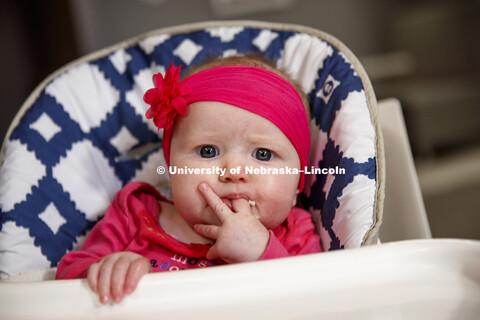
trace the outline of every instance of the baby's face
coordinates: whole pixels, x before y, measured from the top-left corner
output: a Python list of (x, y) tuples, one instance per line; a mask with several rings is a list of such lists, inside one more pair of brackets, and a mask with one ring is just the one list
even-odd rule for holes
[(170, 166), (180, 168), (200, 168), (212, 169), (213, 174), (172, 174), (171, 179), (173, 198), (175, 206), (182, 217), (192, 226), (199, 223), (220, 225), (218, 219), (199, 192), (198, 187), (201, 182), (207, 182), (215, 192), (230, 207), (232, 199), (243, 198), (256, 202), (251, 211), (269, 229), (273, 229), (284, 221), (295, 204), (299, 179), (299, 174), (263, 174), (247, 173), (246, 169), (274, 168), (283, 169), (300, 168), (300, 162), (295, 149), (283, 132), (267, 119), (243, 109), (219, 102), (196, 102), (189, 106), (186, 115), (177, 117), (172, 137), (170, 156)]

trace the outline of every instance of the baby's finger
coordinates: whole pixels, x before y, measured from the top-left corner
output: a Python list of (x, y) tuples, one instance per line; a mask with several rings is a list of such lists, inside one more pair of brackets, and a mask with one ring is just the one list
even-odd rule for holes
[(199, 190), (209, 206), (211, 207), (219, 219), (222, 224), (228, 216), (233, 213), (230, 209), (227, 204), (222, 201), (219, 197), (211, 188), (207, 183), (203, 182), (199, 185)]
[(211, 239), (215, 240), (218, 238), (219, 226), (211, 225), (200, 224), (196, 224), (194, 227), (194, 231), (201, 235)]
[(147, 273), (151, 272), (151, 266), (147, 259), (140, 258), (133, 261), (130, 265), (125, 280), (125, 290), (124, 288), (126, 294), (131, 294), (136, 288), (142, 276)]
[(210, 260), (214, 260), (218, 258), (219, 258), (217, 250), (217, 246), (215, 243), (209, 250), (206, 255), (206, 259)]
[(108, 258), (107, 257), (100, 267), (99, 272), (97, 288), (98, 293), (101, 303), (105, 304), (109, 302), (111, 298), (111, 280), (113, 264), (115, 263), (116, 259)]
[(123, 299), (124, 293), (124, 288), (125, 280), (129, 266), (129, 260), (124, 258), (119, 258), (115, 263), (112, 268), (111, 278), (110, 283), (110, 291), (114, 302), (119, 303)]
[(98, 262), (93, 264), (88, 268), (87, 275), (87, 279), (89, 286), (94, 293), (98, 293), (98, 277), (100, 266), (100, 262)]
[(251, 206), (249, 202), (245, 199), (241, 198), (243, 199), (237, 199), (230, 201), (232, 202), (232, 206), (235, 212), (251, 212)]

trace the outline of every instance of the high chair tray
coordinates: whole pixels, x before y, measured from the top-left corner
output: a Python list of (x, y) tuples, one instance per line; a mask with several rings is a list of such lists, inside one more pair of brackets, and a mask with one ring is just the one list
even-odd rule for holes
[(354, 249), (265, 261), (178, 272), (148, 274), (141, 281), (136, 291), (119, 305), (101, 305), (84, 280), (29, 282), (6, 282), (0, 284), (0, 319), (146, 319), (152, 317), (167, 319), (308, 319), (386, 319), (476, 319), (480, 313), (480, 241), (458, 240), (412, 240)]

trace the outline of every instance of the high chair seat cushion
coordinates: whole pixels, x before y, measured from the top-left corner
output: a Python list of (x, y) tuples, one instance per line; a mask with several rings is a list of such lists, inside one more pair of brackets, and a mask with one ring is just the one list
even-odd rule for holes
[[(306, 186), (300, 199), (306, 209), (311, 212), (320, 234), (324, 250), (357, 247), (375, 242), (381, 220), (383, 192), (383, 146), (376, 116), (376, 103), (369, 79), (353, 54), (338, 40), (320, 31), (299, 26), (256, 22), (211, 22), (167, 28), (137, 37), (79, 59), (59, 70), (42, 82), (25, 102), (11, 126), (2, 148), (2, 165), (0, 169), (0, 274), (2, 278), (24, 271), (54, 267), (65, 253), (80, 247), (91, 228), (102, 216), (118, 190), (130, 181), (145, 181), (159, 187), (168, 196), (168, 174), (156, 173), (165, 164), (161, 147), (161, 133), (145, 115), (148, 106), (142, 100), (145, 90), (151, 87), (152, 74), (165, 71), (172, 61), (175, 65), (182, 64), (184, 72), (190, 66), (212, 58), (254, 52), (273, 60), (301, 83), (310, 100), (312, 145), (310, 167), (306, 168)], [(322, 168), (320, 172), (312, 173), (313, 168)]]

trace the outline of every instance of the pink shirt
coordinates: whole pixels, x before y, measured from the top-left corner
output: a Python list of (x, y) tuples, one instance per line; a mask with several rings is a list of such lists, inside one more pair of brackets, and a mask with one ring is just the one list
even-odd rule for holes
[[(135, 182), (127, 185), (117, 193), (115, 199), (109, 207), (103, 219), (98, 222), (92, 230), (81, 250), (68, 253), (60, 261), (56, 275), (56, 279), (65, 279), (86, 278), (88, 267), (109, 254), (122, 251), (129, 251), (137, 253), (149, 259), (152, 266), (153, 272), (170, 271), (204, 267), (225, 264), (222, 260), (207, 260), (205, 256), (211, 246), (204, 244), (184, 244), (165, 233), (158, 222), (161, 209), (160, 200), (169, 202), (151, 185), (141, 182)], [(293, 208), (284, 223), (270, 232), (270, 239), (266, 249), (261, 259), (270, 259), (317, 252), (321, 252), (320, 241), (309, 213), (299, 208)]]

